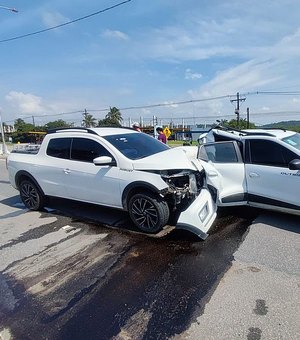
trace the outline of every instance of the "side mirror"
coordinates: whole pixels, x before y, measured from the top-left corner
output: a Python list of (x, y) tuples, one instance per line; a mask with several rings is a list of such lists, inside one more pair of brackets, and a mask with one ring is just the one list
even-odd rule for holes
[(295, 159), (291, 161), (290, 162), (288, 166), (290, 170), (300, 170), (300, 159)]
[(112, 158), (113, 157), (105, 156), (101, 156), (99, 157), (95, 157), (97, 158), (93, 159), (93, 163), (97, 166), (102, 166), (109, 165), (111, 166), (116, 165), (115, 159), (114, 161)]

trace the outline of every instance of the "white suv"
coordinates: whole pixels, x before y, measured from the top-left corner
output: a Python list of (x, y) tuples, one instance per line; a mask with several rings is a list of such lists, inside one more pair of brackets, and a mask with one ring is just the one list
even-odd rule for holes
[(7, 164), (11, 184), (19, 190), (23, 202), (29, 209), (38, 210), (45, 204), (44, 198), (48, 196), (60, 197), (112, 207), (128, 211), (133, 222), (139, 229), (151, 233), (156, 233), (166, 225), (171, 217), (175, 222), (177, 228), (187, 229), (205, 239), (210, 228), (216, 217), (216, 205), (206, 184), (206, 177), (200, 161), (196, 158), (197, 154), (197, 147), (187, 147), (171, 148), (150, 136), (127, 128), (107, 128), (75, 129), (60, 129), (46, 135), (37, 154), (30, 154), (14, 152), (9, 155)]
[(207, 179), (210, 184), (217, 189), (217, 201), (219, 206), (238, 205), (248, 205), (300, 215), (300, 133), (278, 129), (237, 130), (229, 128), (219, 127), (210, 130), (204, 137), (204, 144), (199, 146), (199, 152), (198, 157), (202, 160), (202, 164), (206, 171)]

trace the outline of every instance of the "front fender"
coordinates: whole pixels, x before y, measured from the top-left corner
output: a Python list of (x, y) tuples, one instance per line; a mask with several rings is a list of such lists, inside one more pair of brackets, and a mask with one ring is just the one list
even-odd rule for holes
[(122, 203), (124, 210), (128, 211), (128, 205), (129, 197), (136, 193), (142, 193), (146, 191), (158, 194), (162, 193), (161, 192), (158, 188), (151, 184), (143, 181), (136, 181), (127, 185), (123, 191), (122, 198)]

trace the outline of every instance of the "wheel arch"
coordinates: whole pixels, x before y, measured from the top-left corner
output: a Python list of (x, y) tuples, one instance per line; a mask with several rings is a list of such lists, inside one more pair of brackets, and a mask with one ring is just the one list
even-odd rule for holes
[(29, 172), (23, 170), (16, 172), (15, 179), (16, 186), (19, 190), (19, 188), (21, 181), (25, 179), (30, 180), (36, 185), (39, 190), (40, 190), (41, 194), (45, 195), (44, 192), (40, 186), (37, 181)]
[(129, 183), (131, 184), (127, 185), (123, 191), (122, 196), (122, 203), (124, 210), (128, 211), (128, 203), (130, 199), (134, 194), (139, 193), (143, 193), (148, 192), (159, 195), (160, 194), (160, 190), (156, 187), (153, 185), (143, 181), (136, 181), (138, 182)]

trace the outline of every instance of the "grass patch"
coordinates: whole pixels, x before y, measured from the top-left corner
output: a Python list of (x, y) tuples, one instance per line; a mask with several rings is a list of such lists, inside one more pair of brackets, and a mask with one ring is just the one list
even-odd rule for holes
[(196, 146), (198, 145), (197, 141), (193, 141), (191, 144), (187, 142), (182, 141), (178, 141), (177, 139), (177, 141), (171, 140), (169, 142), (169, 139), (167, 143), (170, 147), (180, 146), (187, 145), (191, 145)]

